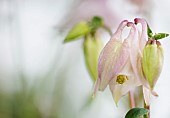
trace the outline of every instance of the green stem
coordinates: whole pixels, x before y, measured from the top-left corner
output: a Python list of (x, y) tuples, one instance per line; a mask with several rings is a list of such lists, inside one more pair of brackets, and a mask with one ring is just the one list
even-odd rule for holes
[(111, 37), (113, 33), (112, 32), (110, 28), (105, 25), (103, 25), (102, 28), (106, 30), (109, 34)]
[(148, 109), (149, 111), (149, 113), (145, 115), (144, 114), (144, 118), (150, 118), (150, 105), (146, 105), (145, 101), (144, 103), (144, 108)]

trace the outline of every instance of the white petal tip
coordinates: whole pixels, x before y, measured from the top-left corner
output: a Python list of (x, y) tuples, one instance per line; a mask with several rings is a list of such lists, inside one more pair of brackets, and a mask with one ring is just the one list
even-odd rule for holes
[(151, 91), (151, 94), (156, 97), (160, 97), (159, 96), (155, 91)]

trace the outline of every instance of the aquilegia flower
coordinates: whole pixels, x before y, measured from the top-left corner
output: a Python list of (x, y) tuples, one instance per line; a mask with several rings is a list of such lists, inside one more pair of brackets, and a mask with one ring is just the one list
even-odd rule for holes
[(128, 22), (129, 21), (125, 20), (121, 22), (117, 30), (114, 34), (110, 40), (103, 49), (99, 57), (98, 68), (98, 79), (96, 83), (95, 89), (95, 93), (98, 90), (103, 91), (106, 87), (109, 84), (113, 97), (116, 103), (118, 102), (121, 97), (121, 96), (125, 95), (128, 91), (136, 85), (135, 75), (133, 71), (132, 65), (130, 59), (131, 41), (137, 36), (136, 33), (137, 33), (135, 25), (133, 23), (129, 23), (129, 27), (130, 25), (132, 27), (128, 37), (127, 38), (123, 40), (121, 36), (122, 34), (123, 29), (127, 26)]
[[(113, 98), (117, 104), (120, 98), (137, 86), (142, 85), (144, 98), (146, 105), (150, 105), (150, 94), (151, 92), (154, 96), (158, 96), (157, 95), (153, 90), (154, 87), (157, 81), (162, 69), (163, 63), (163, 50), (159, 41), (158, 40), (166, 37), (170, 35), (165, 33), (161, 33), (155, 34), (153, 37), (153, 34), (147, 23), (144, 19), (139, 18), (135, 18), (135, 23), (129, 22), (126, 20), (122, 21), (119, 26), (117, 30), (112, 37), (105, 46), (101, 52), (98, 61), (98, 78), (96, 82), (94, 93), (95, 94), (97, 90), (102, 91), (104, 91), (107, 86), (108, 85), (109, 85)], [(131, 27), (130, 33), (129, 34), (127, 38), (123, 40), (121, 36), (123, 30), (126, 26)], [(137, 29), (135, 24), (139, 24), (137, 23), (141, 23), (142, 27), (142, 33), (141, 31)]]

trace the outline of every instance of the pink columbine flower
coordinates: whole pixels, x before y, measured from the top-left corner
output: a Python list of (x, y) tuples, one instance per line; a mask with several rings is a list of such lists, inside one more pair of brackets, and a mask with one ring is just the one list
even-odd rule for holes
[[(98, 79), (95, 86), (95, 93), (97, 90), (102, 91), (106, 88), (107, 85), (109, 85), (114, 99), (116, 103), (118, 102), (120, 98), (124, 95), (132, 88), (133, 88), (137, 81), (136, 82), (134, 71), (133, 73), (133, 68), (131, 63), (131, 59), (130, 55), (131, 51), (131, 42), (137, 38), (137, 33), (135, 25), (133, 23), (129, 23), (127, 22), (129, 21), (125, 20), (121, 22), (117, 30), (109, 41), (103, 49), (99, 57), (98, 68)], [(121, 36), (123, 30), (127, 25), (132, 27), (128, 37), (127, 38), (123, 40)]]

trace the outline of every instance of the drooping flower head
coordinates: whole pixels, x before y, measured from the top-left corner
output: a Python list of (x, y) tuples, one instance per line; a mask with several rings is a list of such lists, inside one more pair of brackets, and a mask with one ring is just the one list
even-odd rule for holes
[[(126, 20), (122, 21), (119, 26), (117, 30), (112, 37), (105, 46), (100, 54), (98, 62), (98, 79), (96, 83), (95, 88), (94, 94), (98, 91), (104, 91), (108, 84), (109, 86), (114, 100), (115, 100), (116, 104), (122, 96), (123, 96), (133, 88), (136, 86), (142, 85), (143, 87), (144, 98), (147, 105), (151, 104), (150, 103), (150, 93), (151, 93), (156, 96), (158, 95), (153, 91), (153, 89), (162, 69), (163, 61), (163, 50), (161, 46), (159, 41), (155, 40), (153, 36), (151, 41), (150, 39), (152, 38), (148, 35), (148, 27), (147, 22), (143, 19), (139, 18), (135, 18), (135, 23), (129, 22)], [(123, 30), (126, 26), (131, 27), (130, 33), (126, 39), (122, 39), (122, 32)], [(141, 23), (142, 27), (142, 31), (141, 32), (137, 29), (135, 24), (139, 24), (137, 23)], [(158, 34), (162, 36), (158, 38), (169, 36), (165, 33), (160, 33)]]
[(123, 21), (122, 21), (117, 30), (113, 35), (112, 37), (103, 49), (99, 57), (98, 64), (98, 76), (97, 85), (96, 85), (100, 91), (103, 91), (109, 83), (113, 77), (117, 75), (118, 73), (123, 67), (128, 59), (129, 55), (129, 46), (127, 42), (122, 40), (121, 33), (122, 35), (122, 31), (129, 21), (125, 20)]
[[(135, 25), (133, 23), (129, 23), (127, 22), (129, 21), (125, 20), (121, 22), (117, 30), (111, 38), (103, 49), (99, 57), (98, 68), (98, 79), (96, 83), (95, 89), (95, 93), (98, 90), (103, 91), (106, 87), (109, 84), (113, 97), (116, 103), (118, 102), (120, 98), (124, 95), (132, 88), (136, 85), (135, 74), (134, 74), (130, 58), (131, 47), (131, 43), (137, 35), (135, 34), (137, 33)], [(122, 32), (126, 25), (132, 27), (130, 32), (127, 38), (126, 39), (122, 39)]]
[(138, 33), (136, 28), (134, 24), (135, 23), (129, 22), (127, 24), (128, 27), (132, 27), (128, 37), (124, 40), (124, 41), (128, 43), (129, 49), (129, 55), (125, 65), (123, 66), (122, 70), (118, 72), (118, 74), (114, 77), (113, 78), (109, 84), (111, 92), (116, 104), (117, 104), (121, 97), (125, 95), (127, 95), (125, 94), (134, 88), (134, 87), (139, 85), (139, 83), (136, 78), (133, 68), (131, 61), (131, 55), (132, 57), (131, 50), (133, 47), (133, 50), (137, 50), (138, 49), (134, 49), (132, 43), (137, 37), (137, 33)]

